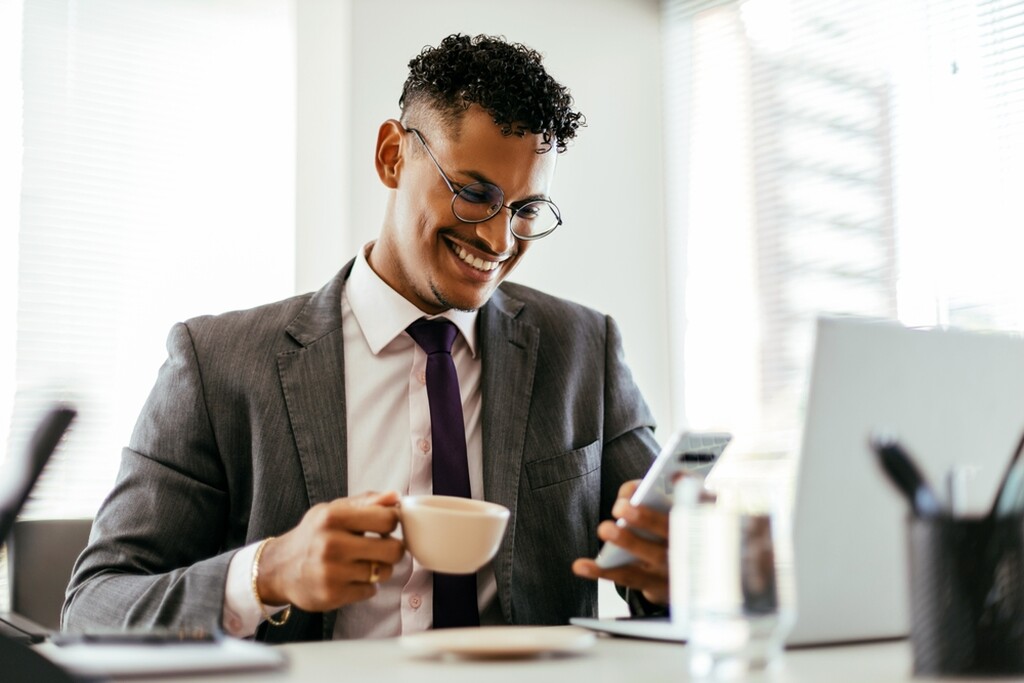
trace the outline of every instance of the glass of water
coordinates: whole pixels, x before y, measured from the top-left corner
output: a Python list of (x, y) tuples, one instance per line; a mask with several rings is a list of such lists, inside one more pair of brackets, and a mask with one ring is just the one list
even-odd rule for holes
[(792, 624), (792, 558), (788, 517), (782, 496), (762, 482), (762, 489), (745, 486), (721, 487), (715, 502), (699, 502), (682, 487), (677, 487), (677, 501), (670, 518), (673, 613), (675, 619), (676, 601), (683, 603), (681, 611), (687, 625), (690, 673), (696, 677), (731, 678), (768, 667), (780, 658), (784, 639)]

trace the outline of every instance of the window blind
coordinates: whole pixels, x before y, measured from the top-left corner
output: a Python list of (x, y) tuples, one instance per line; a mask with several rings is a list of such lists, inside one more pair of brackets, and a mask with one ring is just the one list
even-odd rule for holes
[(80, 416), (38, 487), (25, 515), (36, 517), (91, 516), (113, 484), (120, 454), (165, 354), (164, 339), (172, 323), (194, 315), (245, 307), (292, 295), (294, 279), (295, 55), (292, 7), (288, 0), (211, 1), (37, 0), (24, 4), (20, 30), (23, 113), (15, 292), (15, 364), (0, 388), (16, 399), (8, 444), (14, 448), (31, 428), (34, 412), (52, 398), (71, 398)]
[(1024, 290), (1020, 268), (1022, 199), (1018, 189), (1024, 182), (1024, 1), (1011, 0), (868, 0), (858, 3), (824, 0), (664, 0), (670, 217), (675, 258), (686, 264), (673, 290), (680, 372), (676, 416), (681, 424), (726, 426), (740, 432), (786, 435), (791, 445), (802, 424), (804, 395), (817, 313), (853, 314), (900, 319), (910, 325), (951, 325), (980, 329), (1024, 330)]

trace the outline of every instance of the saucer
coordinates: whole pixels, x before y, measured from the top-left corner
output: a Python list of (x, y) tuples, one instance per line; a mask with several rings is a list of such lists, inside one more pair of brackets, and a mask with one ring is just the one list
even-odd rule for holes
[(544, 655), (574, 653), (590, 648), (596, 640), (595, 633), (576, 626), (531, 627), (527, 626), (486, 626), (477, 627), (433, 630), (400, 638), (400, 645), (415, 655), (424, 656), (450, 656), (479, 659), (497, 659), (534, 657)]

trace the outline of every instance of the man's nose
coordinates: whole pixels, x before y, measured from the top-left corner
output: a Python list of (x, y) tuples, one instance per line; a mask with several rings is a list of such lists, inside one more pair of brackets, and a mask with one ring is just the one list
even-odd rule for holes
[(476, 224), (476, 235), (487, 244), (492, 252), (498, 255), (505, 255), (514, 251), (516, 239), (511, 230), (512, 211), (506, 207), (504, 207), (492, 217), (486, 221)]

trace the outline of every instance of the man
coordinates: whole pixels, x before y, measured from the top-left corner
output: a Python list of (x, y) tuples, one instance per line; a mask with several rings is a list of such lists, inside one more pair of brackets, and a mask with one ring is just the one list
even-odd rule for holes
[[(382, 231), (319, 292), (246, 311), (195, 319), (175, 326), (168, 338), (168, 356), (124, 454), (116, 486), (96, 517), (92, 540), (75, 568), (64, 611), (64, 626), (71, 629), (154, 626), (224, 628), (228, 633), (276, 641), (398, 635), (434, 627), (481, 623), (556, 624), (596, 612), (596, 584), (573, 576), (615, 579), (638, 609), (667, 602), (666, 517), (625, 502), (656, 452), (651, 415), (623, 362), (619, 333), (609, 317), (521, 286), (503, 283), (533, 242), (561, 224), (560, 212), (549, 196), (557, 158), (582, 122), (567, 91), (546, 73), (536, 52), (495, 38), (453, 35), (413, 59), (400, 102), (403, 116), (380, 125), (374, 161), (389, 195)], [(508, 506), (512, 515), (499, 553), (478, 575), (452, 580), (419, 568), (401, 545), (397, 506), (399, 494), (455, 491)], [(451, 355), (439, 355), (454, 366), (456, 426), (442, 428), (433, 353), (419, 337), (425, 317), (430, 328), (451, 330)], [(624, 569), (600, 571), (591, 560), (601, 539), (613, 539), (643, 559)], [(613, 513), (654, 534), (650, 541), (606, 521)], [(450, 605), (472, 603), (453, 618)], [(454, 461), (455, 475), (436, 468)]]

